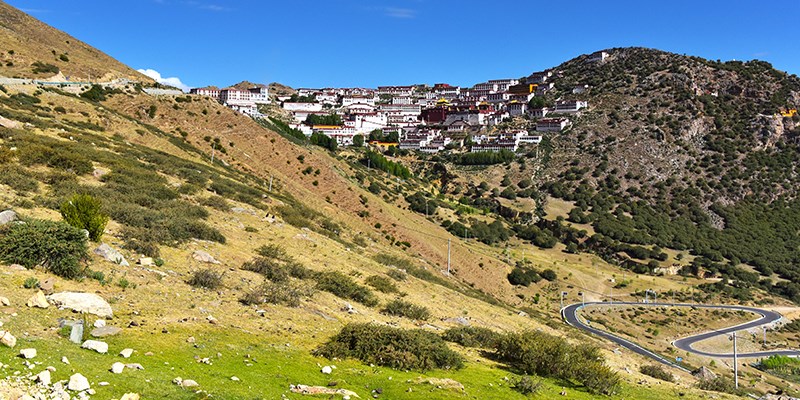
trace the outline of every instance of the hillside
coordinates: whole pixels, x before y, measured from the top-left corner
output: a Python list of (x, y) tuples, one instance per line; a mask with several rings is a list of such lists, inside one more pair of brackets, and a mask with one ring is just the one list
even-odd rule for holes
[[(558, 194), (548, 183), (568, 165), (564, 143), (581, 125), (553, 140), (552, 158), (536, 181), (524, 185), (532, 194), (523, 199), (497, 199), (479, 180), (502, 181), (510, 164), (522, 171), (519, 161), (492, 168), (454, 167), (432, 163), (416, 176), (402, 178), (379, 169), (394, 161), (413, 166), (413, 157), (383, 159), (362, 149), (330, 150), (290, 136), (273, 122), (260, 123), (206, 98), (191, 96), (149, 96), (134, 86), (121, 88), (86, 86), (72, 93), (45, 86), (7, 84), (0, 91), (0, 210), (14, 210), (24, 223), (4, 223), (0, 230), (0, 296), (1, 327), (17, 338), (13, 348), (0, 345), (0, 362), (8, 378), (0, 381), (0, 399), (55, 387), (12, 377), (39, 374), (52, 365), (52, 381), (66, 381), (77, 372), (87, 377), (94, 393), (75, 391), (71, 394), (117, 399), (130, 392), (149, 398), (309, 398), (290, 386), (300, 384), (356, 393), (360, 398), (528, 398), (526, 386), (538, 398), (554, 398), (566, 390), (568, 399), (631, 398), (640, 399), (730, 397), (698, 389), (698, 380), (677, 370), (678, 383), (661, 382), (638, 371), (652, 362), (564, 325), (559, 316), (561, 293), (567, 290), (566, 301), (601, 300), (616, 289), (616, 298), (635, 300), (651, 286), (687, 299), (704, 279), (633, 273), (600, 257), (570, 249), (577, 235), (554, 216), (567, 213), (583, 199), (551, 198), (545, 208), (539, 186)], [(16, 40), (25, 57), (44, 57), (55, 39), (79, 43), (11, 8), (0, 10), (0, 18), (20, 20), (19, 27), (1, 32), (0, 42)], [(97, 293), (113, 310), (113, 317), (103, 318), (62, 309), (26, 305), (40, 291)], [(135, 77), (129, 69), (87, 47), (85, 55), (74, 49), (61, 71)], [(80, 230), (63, 222), (82, 197), (88, 195), (110, 219), (98, 236), (87, 241)], [(70, 341), (73, 325), (95, 324), (121, 328), (121, 332), (96, 339), (109, 344), (108, 354), (96, 353)], [(753, 394), (783, 388), (779, 380), (744, 366)], [(502, 206), (551, 213), (534, 224), (501, 215)], [(713, 365), (717, 373), (730, 374), (725, 362), (686, 355), (687, 366)], [(518, 270), (535, 273), (536, 281), (512, 286), (508, 273)], [(562, 242), (545, 246), (533, 245), (541, 227)], [(115, 362), (128, 362), (116, 353), (127, 348), (134, 351), (122, 374), (110, 371)], [(347, 347), (348, 333), (371, 348), (361, 354)], [(31, 361), (17, 356), (26, 347), (39, 351)], [(119, 252), (105, 258), (96, 251), (103, 244)], [(790, 303), (760, 293), (758, 297), (787, 308)], [(51, 256), (74, 249), (87, 251), (72, 258)], [(40, 248), (49, 249), (40, 258), (18, 256)], [(519, 359), (530, 353), (538, 367)], [(441, 191), (444, 181), (460, 182)], [(573, 225), (591, 230), (589, 221)]]
[(65, 76), (74, 81), (95, 81), (106, 82), (120, 78), (153, 84), (152, 80), (85, 43), (67, 34), (47, 25), (3, 2), (0, 3), (0, 76), (16, 78), (35, 78), (40, 79), (49, 78), (60, 73), (61, 77), (55, 80), (63, 81)]

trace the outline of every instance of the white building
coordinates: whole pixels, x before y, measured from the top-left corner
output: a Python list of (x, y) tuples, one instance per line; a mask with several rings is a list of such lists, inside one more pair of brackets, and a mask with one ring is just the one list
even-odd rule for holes
[(322, 111), (323, 107), (322, 104), (318, 103), (291, 102), (284, 102), (283, 105), (283, 109), (291, 112), (298, 111), (302, 111), (313, 112)]
[(528, 106), (526, 102), (521, 102), (513, 101), (507, 104), (507, 110), (510, 116), (517, 116), (524, 115), (527, 111)]
[(378, 86), (378, 95), (404, 96), (412, 96), (415, 91), (415, 86)]
[(602, 62), (606, 60), (609, 56), (608, 52), (603, 51), (600, 51), (593, 53), (588, 57), (587, 61), (590, 62)]
[(588, 101), (557, 101), (553, 112), (558, 113), (576, 113), (583, 109), (588, 107)]
[(352, 95), (347, 95), (342, 97), (342, 106), (347, 107), (354, 104), (366, 104), (371, 106), (375, 106), (376, 100), (374, 96)]
[(542, 118), (537, 121), (536, 130), (542, 132), (557, 132), (562, 130), (569, 125), (569, 120), (566, 118)]
[(507, 91), (510, 86), (513, 86), (519, 84), (519, 80), (515, 79), (498, 79), (496, 80), (490, 80), (486, 83), (498, 85), (497, 86), (497, 91)]

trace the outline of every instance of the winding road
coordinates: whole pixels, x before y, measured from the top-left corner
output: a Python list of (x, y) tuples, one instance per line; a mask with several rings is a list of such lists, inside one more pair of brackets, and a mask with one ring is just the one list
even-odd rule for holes
[[(762, 316), (752, 321), (734, 326), (703, 333), (676, 340), (672, 343), (677, 349), (704, 356), (722, 358), (733, 358), (733, 353), (712, 353), (694, 349), (693, 345), (700, 341), (742, 330), (753, 328), (772, 323), (782, 318), (781, 314), (773, 311), (744, 306), (732, 305), (712, 305), (677, 303), (650, 303), (628, 302), (588, 302), (568, 305), (561, 310), (562, 316), (568, 324), (611, 341), (636, 353), (653, 359), (663, 364), (689, 372), (687, 369), (669, 359), (652, 352), (635, 343), (603, 330), (595, 328), (584, 322), (577, 316), (577, 312), (584, 307), (593, 306), (657, 306), (720, 309), (750, 312)], [(774, 355), (800, 356), (800, 350), (775, 350), (746, 353), (737, 353), (737, 357), (744, 358), (762, 358)]]

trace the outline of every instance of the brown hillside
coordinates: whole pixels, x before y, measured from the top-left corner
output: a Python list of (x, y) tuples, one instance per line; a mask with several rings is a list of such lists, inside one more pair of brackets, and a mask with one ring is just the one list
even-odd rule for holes
[(63, 75), (73, 80), (82, 80), (107, 81), (119, 78), (125, 78), (142, 82), (153, 83), (151, 79), (81, 41), (59, 30), (49, 26), (5, 3), (0, 1), (0, 75), (8, 77), (31, 78), (46, 78), (56, 74), (48, 72), (34, 73), (32, 63), (39, 62), (56, 66)]

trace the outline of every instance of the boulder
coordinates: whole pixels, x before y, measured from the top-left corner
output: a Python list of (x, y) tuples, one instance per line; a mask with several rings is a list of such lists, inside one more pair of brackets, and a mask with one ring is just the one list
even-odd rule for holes
[(716, 378), (717, 376), (714, 372), (704, 366), (701, 366), (701, 367), (692, 372), (691, 374), (697, 378), (701, 380), (712, 380)]
[(155, 266), (155, 262), (154, 262), (153, 258), (149, 257), (143, 257), (139, 259), (138, 263), (139, 265), (148, 267)]
[(9, 306), (10, 304), (10, 302), (8, 298), (0, 296), (0, 305), (5, 306)]
[(127, 348), (123, 350), (118, 354), (124, 358), (130, 358), (133, 352), (133, 349)]
[(88, 340), (83, 343), (81, 347), (87, 349), (93, 350), (99, 353), (103, 353), (104, 354), (108, 352), (108, 344), (104, 342), (92, 340)]
[(23, 358), (27, 359), (31, 359), (37, 356), (37, 350), (33, 348), (28, 348), (20, 350), (20, 356)]
[(93, 324), (94, 327), (97, 328), (101, 328), (106, 326), (106, 321), (102, 319), (97, 319)]
[(119, 362), (115, 362), (111, 367), (110, 371), (115, 374), (119, 374), (122, 373), (125, 367), (125, 366), (123, 363)]
[(104, 326), (102, 327), (93, 329), (90, 334), (92, 337), (99, 338), (103, 337), (112, 336), (119, 334), (122, 330), (121, 328), (110, 326)]
[(125, 367), (128, 369), (140, 370), (144, 370), (144, 367), (139, 363), (128, 363), (130, 364), (125, 364)]
[(135, 393), (126, 393), (119, 399), (122, 400), (140, 400), (140, 395)]
[(44, 281), (39, 284), (39, 288), (46, 294), (52, 294), (54, 290), (55, 280), (55, 279), (51, 277), (44, 280)]
[(78, 372), (70, 377), (69, 382), (67, 388), (72, 391), (82, 391), (90, 389), (89, 383), (86, 377), (85, 377)]
[(321, 373), (326, 374), (331, 374), (332, 372), (332, 367), (330, 366), (325, 366), (321, 368)]
[(72, 324), (69, 340), (76, 344), (81, 344), (83, 341), (84, 327), (82, 323), (75, 323), (73, 326)]
[(16, 212), (12, 210), (7, 210), (0, 212), (0, 226), (2, 226), (18, 220), (18, 216)]
[(40, 290), (28, 300), (26, 304), (29, 307), (48, 308), (49, 304), (43, 292)]
[(210, 263), (215, 264), (219, 264), (221, 263), (208, 253), (204, 251), (200, 250), (196, 250), (198, 251), (193, 252), (192, 257), (195, 260), (199, 262)]
[(122, 254), (118, 251), (107, 244), (103, 243), (92, 251), (98, 255), (109, 261), (122, 266), (129, 266), (129, 264)]
[(35, 376), (34, 379), (38, 382), (42, 384), (42, 385), (49, 386), (51, 382), (51, 373), (49, 370), (45, 370)]
[(25, 271), (28, 269), (23, 266), (15, 263), (8, 266), (7, 268), (12, 271)]
[(200, 385), (195, 381), (190, 379), (186, 379), (181, 381), (180, 386), (182, 386), (183, 388), (187, 388), (196, 387)]
[(109, 318), (113, 316), (111, 305), (98, 295), (91, 293), (67, 292), (61, 292), (48, 296), (49, 301), (60, 308), (66, 308), (78, 312), (86, 312), (104, 318)]

